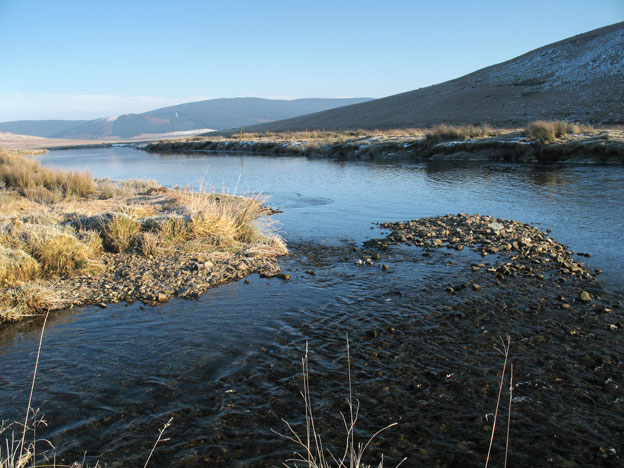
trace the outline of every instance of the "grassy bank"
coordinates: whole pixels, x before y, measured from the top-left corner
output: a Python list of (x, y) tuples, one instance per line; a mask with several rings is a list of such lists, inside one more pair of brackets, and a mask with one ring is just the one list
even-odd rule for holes
[(183, 189), (169, 190), (152, 181), (133, 180), (122, 182), (95, 179), (87, 172), (64, 171), (41, 167), (38, 162), (19, 154), (0, 151), (0, 308), (0, 321), (16, 320), (25, 316), (78, 303), (88, 303), (86, 290), (83, 298), (77, 298), (63, 287), (68, 279), (78, 277), (98, 278), (115, 264), (130, 259), (143, 262), (142, 269), (148, 268), (145, 263), (161, 257), (182, 258), (218, 253), (223, 261), (242, 254), (258, 257), (270, 257), (287, 252), (280, 239), (264, 229), (255, 220), (269, 213), (259, 199), (212, 193), (191, 192)]
[(561, 121), (538, 121), (529, 123), (526, 128), (494, 128), (487, 125), (471, 125), (459, 126), (441, 125), (427, 129), (401, 129), (378, 131), (352, 130), (339, 132), (322, 131), (271, 133), (240, 133), (229, 136), (211, 135), (182, 140), (167, 140), (145, 146), (145, 150), (157, 152), (182, 152), (195, 151), (240, 152), (273, 155), (293, 155), (347, 159), (467, 160), (467, 159), (522, 162), (583, 162), (613, 164), (624, 164), (624, 129), (617, 127), (593, 127)]

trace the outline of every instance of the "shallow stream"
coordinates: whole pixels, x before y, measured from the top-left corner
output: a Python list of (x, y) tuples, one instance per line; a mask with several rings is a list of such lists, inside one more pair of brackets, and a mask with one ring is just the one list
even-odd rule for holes
[[(622, 167), (517, 165), (489, 163), (435, 163), (347, 162), (319, 159), (214, 154), (162, 155), (123, 148), (54, 151), (42, 157), (44, 164), (90, 171), (94, 176), (114, 179), (153, 178), (164, 185), (223, 190), (241, 195), (260, 192), (284, 213), (274, 217), (293, 254), (281, 262), (292, 281), (254, 277), (211, 290), (197, 301), (175, 300), (158, 307), (118, 304), (102, 309), (93, 307), (57, 313), (48, 320), (33, 402), (45, 415), (48, 427), (39, 431), (57, 447), (57, 459), (70, 462), (83, 456), (114, 466), (142, 466), (161, 427), (171, 416), (174, 422), (154, 455), (154, 466), (279, 466), (297, 448), (271, 431), (285, 432), (284, 418), (302, 430), (300, 360), (309, 342), (312, 396), (319, 425), (328, 425), (328, 445), (341, 442), (340, 411), (345, 411), (346, 383), (345, 334), (350, 336), (355, 393), (360, 401), (362, 437), (390, 423), (399, 422), (374, 444), (371, 454), (385, 453), (388, 467), (409, 456), (405, 465), (476, 466), (484, 463), (492, 420), (484, 417), (495, 408), (501, 359), (495, 348), (499, 336), (511, 334), (517, 386), (510, 455), (517, 465), (614, 466), (621, 462), (624, 418), (622, 311), (619, 293), (624, 289), (624, 171)], [(578, 307), (564, 313), (549, 305), (557, 291), (525, 281), (505, 289), (486, 283), (482, 294), (466, 291), (450, 297), (444, 286), (469, 280), (471, 263), (483, 260), (471, 251), (441, 251), (425, 257), (419, 248), (393, 247), (376, 266), (356, 266), (364, 240), (381, 235), (373, 223), (404, 220), (459, 212), (484, 214), (535, 224), (574, 251), (592, 254), (577, 259), (602, 270), (600, 291), (611, 314)], [(41, 324), (37, 321), (0, 329), (0, 419), (23, 420)], [(495, 445), (495, 455), (501, 457), (503, 438)]]

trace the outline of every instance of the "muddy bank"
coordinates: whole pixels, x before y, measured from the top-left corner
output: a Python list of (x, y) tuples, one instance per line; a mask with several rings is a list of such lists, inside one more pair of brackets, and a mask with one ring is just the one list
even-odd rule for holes
[(151, 152), (239, 152), (269, 155), (294, 155), (354, 160), (383, 159), (392, 160), (479, 160), (513, 162), (624, 164), (624, 136), (620, 130), (600, 130), (572, 136), (553, 143), (542, 143), (529, 137), (523, 132), (514, 132), (496, 136), (457, 141), (436, 142), (424, 137), (374, 135), (337, 141), (325, 141), (313, 139), (289, 140), (287, 136), (279, 140), (259, 137), (254, 139), (220, 138), (212, 139), (208, 137), (182, 141), (162, 141), (138, 147)]

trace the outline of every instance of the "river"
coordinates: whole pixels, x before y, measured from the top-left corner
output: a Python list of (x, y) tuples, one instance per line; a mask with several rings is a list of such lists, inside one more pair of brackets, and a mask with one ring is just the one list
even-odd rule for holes
[[(608, 315), (578, 310), (572, 319), (547, 306), (533, 317), (535, 301), (555, 292), (534, 292), (532, 284), (522, 284), (514, 291), (490, 290), (478, 299), (468, 293), (449, 299), (442, 285), (465, 278), (464, 270), (477, 256), (468, 250), (424, 257), (412, 249), (397, 247), (383, 257), (391, 270), (355, 265), (363, 240), (381, 236), (374, 223), (457, 213), (479, 213), (534, 224), (574, 251), (592, 254), (578, 260), (600, 270), (601, 291), (615, 298), (624, 288), (624, 167), (465, 163), (367, 162), (232, 154), (150, 154), (127, 147), (53, 151), (41, 158), (45, 165), (90, 171), (95, 176), (113, 179), (152, 178), (163, 184), (241, 194), (263, 193), (272, 207), (281, 209), (275, 228), (287, 241), (293, 255), (281, 261), (284, 271), (292, 273), (292, 281), (254, 277), (211, 290), (198, 301), (175, 300), (158, 307), (118, 304), (105, 309), (90, 307), (53, 314), (46, 329), (34, 398), (49, 425), (39, 431), (57, 447), (59, 461), (82, 458), (115, 466), (142, 465), (164, 422), (174, 419), (152, 459), (155, 466), (279, 466), (297, 447), (271, 431), (285, 432), (283, 417), (301, 429), (303, 405), (300, 401), (300, 358), (309, 342), (312, 395), (319, 420), (328, 426), (328, 444), (339, 444), (346, 389), (345, 335), (350, 334), (355, 391), (361, 403), (361, 437), (395, 421), (400, 425), (385, 432), (370, 454), (385, 453), (390, 467), (407, 455), (406, 465), (477, 466), (485, 461), (491, 421), (483, 416), (494, 409), (501, 361), (494, 347), (500, 335), (511, 334), (517, 363), (516, 439), (512, 431), (511, 456), (519, 464), (584, 466), (621, 463), (623, 417), (621, 333), (619, 299), (604, 299), (616, 307)], [(23, 419), (41, 323), (37, 321), (8, 327), (0, 331), (0, 418), (7, 420)], [(592, 336), (582, 343), (567, 332), (573, 325)], [(500, 313), (503, 302), (509, 303), (515, 315)], [(579, 402), (565, 396), (579, 388)]]

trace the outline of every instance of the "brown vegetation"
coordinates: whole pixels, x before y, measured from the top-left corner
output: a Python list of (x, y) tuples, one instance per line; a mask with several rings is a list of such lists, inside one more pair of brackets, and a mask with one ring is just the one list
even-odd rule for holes
[(426, 140), (435, 143), (443, 141), (456, 141), (477, 138), (481, 138), (497, 134), (497, 132), (487, 125), (477, 125), (455, 126), (441, 124), (426, 132)]
[(231, 138), (217, 135), (181, 140), (167, 140), (147, 145), (143, 149), (153, 152), (236, 152), (269, 155), (292, 155), (341, 159), (444, 160), (486, 160), (516, 162), (568, 162), (579, 163), (624, 164), (624, 132), (620, 126), (590, 126), (558, 121), (540, 121), (523, 128), (494, 128), (484, 124), (453, 126), (445, 124), (426, 129), (413, 128), (388, 130), (325, 132), (243, 133)]
[(78, 275), (97, 275), (105, 266), (101, 260), (103, 252), (150, 257), (177, 251), (192, 253), (227, 249), (230, 253), (251, 247), (280, 254), (286, 251), (280, 239), (255, 224), (255, 220), (267, 212), (259, 199), (184, 190), (168, 190), (153, 181), (139, 181), (113, 182), (109, 180), (94, 180), (88, 172), (70, 172), (40, 167), (38, 162), (21, 155), (0, 151), (0, 303), (0, 322), (64, 305), (64, 301), (50, 290), (51, 281)]
[(562, 121), (535, 121), (528, 124), (527, 131), (529, 135), (542, 143), (553, 143), (559, 138), (580, 133), (583, 127), (572, 122)]

